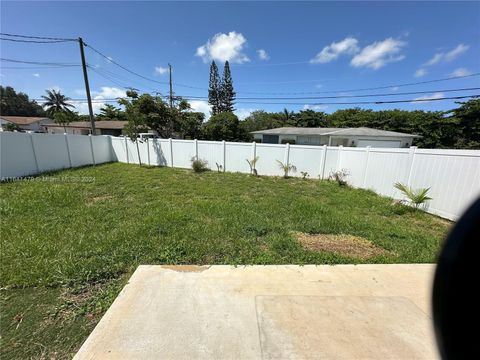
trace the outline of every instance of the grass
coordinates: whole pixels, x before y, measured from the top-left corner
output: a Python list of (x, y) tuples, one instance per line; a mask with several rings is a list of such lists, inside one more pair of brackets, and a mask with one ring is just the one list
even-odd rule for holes
[[(1, 313), (0, 322), (2, 335), (0, 353), (1, 359), (36, 358), (70, 358), (90, 332), (139, 264), (275, 264), (410, 263), (434, 262), (441, 243), (450, 226), (449, 222), (423, 212), (415, 212), (402, 205), (392, 205), (392, 201), (368, 191), (339, 186), (332, 182), (294, 178), (252, 177), (248, 175), (210, 172), (197, 173), (187, 170), (129, 165), (114, 163), (104, 165), (63, 171), (28, 181), (0, 184), (1, 214), (1, 250), (0, 286)], [(367, 260), (345, 256), (330, 252), (306, 250), (295, 238), (295, 231), (310, 234), (346, 234), (364, 238), (386, 251)]]

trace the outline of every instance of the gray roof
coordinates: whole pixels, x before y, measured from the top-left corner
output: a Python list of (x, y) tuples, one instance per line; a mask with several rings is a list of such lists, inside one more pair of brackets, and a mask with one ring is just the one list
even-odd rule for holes
[(344, 136), (356, 136), (401, 137), (409, 137), (416, 138), (421, 136), (417, 135), (397, 132), (374, 129), (365, 127), (351, 128), (324, 128), (318, 127), (314, 128), (302, 127), (282, 127), (280, 128), (270, 129), (251, 132), (253, 134), (285, 135), (321, 135)]

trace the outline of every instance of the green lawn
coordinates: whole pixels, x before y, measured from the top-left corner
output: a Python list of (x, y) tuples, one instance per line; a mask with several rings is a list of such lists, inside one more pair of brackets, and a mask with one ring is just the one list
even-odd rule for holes
[(196, 174), (188, 170), (150, 167), (114, 163), (99, 166), (63, 171), (30, 181), (0, 184), (1, 212), (1, 359), (49, 358), (70, 358), (95, 325), (138, 264), (316, 264), (359, 263), (363, 261), (329, 252), (306, 251), (295, 238), (293, 232), (332, 234), (348, 234), (363, 237), (389, 252), (366, 261), (372, 263), (401, 263), (434, 262), (441, 243), (450, 225), (447, 221), (425, 213), (412, 211), (372, 192), (344, 187), (328, 181), (274, 178), (211, 172)]

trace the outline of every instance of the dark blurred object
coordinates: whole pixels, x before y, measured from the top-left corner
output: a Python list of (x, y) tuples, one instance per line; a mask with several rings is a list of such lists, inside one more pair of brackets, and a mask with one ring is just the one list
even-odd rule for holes
[(480, 359), (480, 301), (477, 292), (480, 286), (480, 197), (464, 214), (457, 223), (447, 238), (439, 258), (434, 281), (433, 296), (433, 312), (435, 331), (440, 353), (443, 359)]

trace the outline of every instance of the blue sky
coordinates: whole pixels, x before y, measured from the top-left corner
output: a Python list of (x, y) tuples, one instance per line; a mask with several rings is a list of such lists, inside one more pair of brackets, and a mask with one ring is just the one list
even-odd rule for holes
[[(187, 88), (179, 85), (208, 88), (209, 62), (213, 57), (219, 64), (227, 59), (231, 61), (234, 84), (238, 97), (294, 97), (362, 94), (345, 90), (417, 82), (480, 72), (480, 2), (339, 2), (335, 3), (325, 2), (210, 2), (176, 3), (154, 2), (1, 2), (1, 32), (14, 34), (76, 38), (81, 35), (86, 42), (121, 64), (149, 78), (163, 82), (168, 80), (166, 69), (169, 62), (173, 65), (174, 89), (178, 95), (206, 96), (206, 90)], [(81, 68), (29, 68), (35, 66), (1, 62), (0, 82), (27, 93), (32, 98), (39, 98), (47, 88), (58, 88), (72, 98), (85, 99)], [(122, 86), (131, 86), (146, 92), (158, 91), (165, 95), (169, 86), (141, 79), (122, 70), (87, 48), (86, 52), (87, 62), (110, 80), (93, 72), (89, 72), (92, 95), (98, 100), (123, 95)], [(1, 41), (1, 58), (46, 62), (79, 63), (79, 49), (77, 43), (37, 44)], [(438, 97), (480, 93), (473, 91), (450, 93), (441, 90), (480, 86), (480, 77), (475, 76), (451, 81), (363, 92), (369, 94), (420, 91), (429, 91), (425, 94), (399, 95), (381, 99), (411, 99), (425, 96)], [(279, 111), (286, 107), (293, 111), (307, 108), (309, 103), (378, 100), (374, 97), (361, 99), (349, 98), (313, 100), (284, 100), (300, 104), (290, 105), (277, 100), (264, 100), (280, 104), (254, 104), (262, 100), (238, 100), (236, 107), (241, 118), (254, 109)], [(407, 109), (442, 110), (454, 107), (453, 100), (421, 103), (358, 105), (363, 108), (382, 109), (398, 108)], [(309, 106), (327, 112), (355, 105)], [(203, 100), (191, 102), (195, 109), (207, 112), (208, 108)], [(86, 112), (85, 102), (75, 103), (81, 112)], [(294, 94), (341, 91), (335, 94)], [(10, 69), (17, 66), (29, 67), (22, 69)]]

